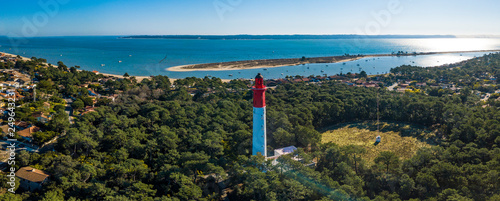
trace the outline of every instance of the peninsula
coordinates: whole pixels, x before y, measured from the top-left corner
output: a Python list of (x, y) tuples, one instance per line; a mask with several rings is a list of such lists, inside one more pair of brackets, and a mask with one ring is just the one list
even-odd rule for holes
[(476, 50), (472, 51), (458, 51), (436, 52), (404, 52), (400, 51), (389, 54), (357, 55), (350, 55), (348, 54), (340, 56), (316, 57), (289, 58), (279, 59), (246, 60), (240, 61), (235, 61), (211, 63), (184, 65), (166, 68), (165, 70), (182, 72), (187, 71), (209, 71), (232, 70), (236, 70), (260, 68), (270, 68), (288, 66), (293, 66), (311, 63), (337, 63), (351, 61), (371, 57), (401, 56), (410, 56), (427, 55), (438, 54), (461, 53), (484, 52), (499, 52), (500, 50)]

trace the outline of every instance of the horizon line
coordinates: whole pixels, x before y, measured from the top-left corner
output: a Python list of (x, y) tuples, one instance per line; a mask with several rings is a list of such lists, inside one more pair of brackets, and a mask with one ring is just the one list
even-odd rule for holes
[[(26, 38), (51, 37), (79, 37), (90, 36), (88, 37), (94, 36), (99, 37), (97, 36), (124, 37), (128, 37), (149, 36), (154, 37), (163, 36), (167, 37), (190, 36), (208, 36), (212, 37), (223, 36), (365, 36), (369, 37), (386, 36), (393, 36), (414, 37), (418, 36), (419, 37), (453, 37), (458, 38), (477, 37), (481, 37), (485, 38), (490, 37), (500, 37), (500, 34), (497, 35), (493, 34), (380, 34), (376, 35), (360, 34), (116, 34), (118, 35), (110, 34), (97, 34), (95, 35), (49, 35), (45, 36), (23, 37)], [(0, 37), (4, 37), (11, 38), (7, 35), (0, 35)], [(19, 37), (10, 37), (13, 38), (24, 38), (21, 36)]]

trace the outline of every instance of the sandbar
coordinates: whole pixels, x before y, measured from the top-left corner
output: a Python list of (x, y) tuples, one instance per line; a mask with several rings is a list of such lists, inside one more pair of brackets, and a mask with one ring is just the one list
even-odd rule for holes
[(462, 53), (487, 52), (499, 52), (500, 50), (475, 50), (471, 51), (457, 51), (435, 52), (418, 52), (395, 54), (383, 54), (361, 55), (349, 55), (337, 56), (301, 58), (273, 59), (251, 60), (236, 61), (212, 63), (196, 64), (185, 65), (177, 66), (166, 68), (167, 71), (185, 72), (190, 71), (211, 71), (234, 70), (254, 69), (261, 68), (271, 68), (287, 66), (293, 66), (311, 63), (338, 63), (352, 61), (372, 57), (401, 56), (411, 56), (426, 55), (439, 54)]

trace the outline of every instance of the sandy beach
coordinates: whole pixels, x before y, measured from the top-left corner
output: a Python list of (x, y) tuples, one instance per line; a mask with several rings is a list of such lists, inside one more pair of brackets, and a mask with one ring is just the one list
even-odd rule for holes
[[(5, 55), (6, 56), (15, 57), (19, 56), (17, 55), (4, 52), (0, 52), (1, 53)], [(20, 56), (22, 60), (27, 61), (32, 59), (25, 57), (18, 55)], [(47, 65), (49, 64), (47, 63), (43, 63)]]
[[(105, 76), (109, 76), (119, 78), (124, 78), (123, 75), (117, 75), (113, 74), (101, 73), (99, 71), (99, 74), (101, 74)], [(139, 83), (141, 81), (144, 79), (147, 79), (151, 77), (149, 76), (135, 76), (135, 77)], [(4, 55), (12, 57), (16, 57), (18, 56), (13, 54), (2, 52), (0, 52), (1, 53), (6, 54)], [(21, 59), (25, 61), (28, 61), (32, 59), (30, 58), (29, 58), (21, 56)], [(51, 64), (50, 65), (53, 67), (58, 67), (57, 65)], [(49, 64), (50, 63), (43, 63), (47, 66), (49, 66)], [(81, 71), (83, 70), (79, 70), (77, 71)], [(172, 83), (172, 78), (171, 81)], [(131, 76), (133, 76), (132, 74)]]
[[(141, 82), (144, 79), (149, 79), (152, 77), (150, 76), (138, 76), (130, 75), (130, 77), (135, 77), (137, 81), (137, 82)], [(112, 74), (107, 73), (103, 73), (99, 72), (99, 74), (101, 74), (105, 76), (120, 78), (126, 78), (122, 75)], [(0, 52), (6, 56), (15, 57), (17, 57), (17, 55), (4, 52)], [(25, 61), (27, 61), (31, 60), (31, 58), (23, 57), (21, 55), (21, 59)], [(171, 83), (179, 79), (177, 78), (169, 78)], [(231, 79), (222, 79), (222, 82), (226, 82), (226, 83), (231, 81)], [(50, 64), (51, 66), (56, 67), (58, 65)], [(49, 63), (43, 63), (47, 66), (49, 66)], [(79, 70), (77, 71), (81, 71), (83, 70)], [(92, 70), (87, 70), (90, 71)]]
[(382, 54), (364, 55), (342, 56), (319, 57), (305, 58), (283, 59), (275, 59), (253, 60), (239, 61), (225, 62), (215, 63), (197, 64), (176, 66), (167, 68), (165, 69), (168, 71), (184, 72), (191, 71), (210, 71), (233, 70), (253, 69), (262, 68), (271, 68), (287, 66), (293, 66), (311, 63), (338, 63), (352, 61), (372, 57), (400, 56), (411, 56), (426, 55), (439, 54), (462, 53), (485, 52), (496, 52), (500, 51), (500, 50), (477, 50), (473, 51), (458, 51), (436, 52), (420, 52), (396, 55), (392, 54)]
[(184, 65), (171, 67), (165, 69), (168, 71), (186, 72), (187, 71), (210, 71), (233, 70), (251, 69), (264, 68), (271, 68), (287, 66), (292, 66), (310, 63), (333, 63), (346, 62), (361, 59), (368, 57), (373, 57), (370, 55), (365, 56), (350, 56), (348, 57), (344, 56), (324, 57), (306, 58), (309, 59), (304, 61), (300, 58), (288, 59), (277, 59), (255, 60), (250, 60), (229, 62), (213, 63), (202, 64)]
[[(310, 63), (320, 63), (318, 62), (285, 62), (281, 64), (274, 65), (270, 65), (262, 64), (270, 60), (249, 60), (247, 61), (236, 61), (239, 63), (244, 62), (248, 62), (245, 67), (242, 67), (241, 64), (232, 64), (236, 62), (232, 62), (213, 63), (205, 64), (201, 64), (185, 65), (177, 66), (166, 68), (167, 71), (183, 72), (192, 71), (211, 71), (234, 70), (250, 69), (267, 68), (271, 68), (287, 66), (292, 66)], [(324, 62), (327, 63), (335, 63), (346, 62), (365, 58), (373, 56), (356, 56), (358, 57), (336, 60), (332, 60), (332, 62)], [(205, 67), (201, 68), (200, 65), (209, 65), (213, 67)], [(250, 63), (254, 63), (253, 65)], [(276, 59), (279, 60), (281, 59)]]

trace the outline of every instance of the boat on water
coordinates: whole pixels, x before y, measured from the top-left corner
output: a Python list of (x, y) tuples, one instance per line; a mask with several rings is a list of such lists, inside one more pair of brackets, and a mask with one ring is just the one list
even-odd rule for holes
[(102, 67), (106, 66), (104, 65), (106, 64), (101, 64)]
[(122, 60), (118, 61), (120, 63), (123, 61), (120, 61)]
[(233, 76), (233, 74), (229, 74), (229, 76)]

